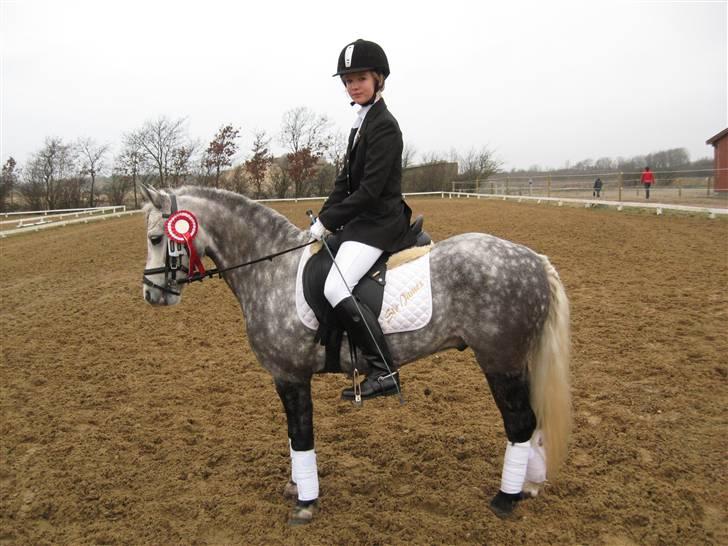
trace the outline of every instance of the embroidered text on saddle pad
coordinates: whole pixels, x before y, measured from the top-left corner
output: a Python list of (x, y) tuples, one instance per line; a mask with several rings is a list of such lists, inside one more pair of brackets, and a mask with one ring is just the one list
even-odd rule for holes
[[(392, 260), (397, 258), (397, 254), (390, 258), (383, 298), (382, 309), (378, 319), (385, 334), (411, 331), (419, 329), (427, 325), (432, 317), (432, 304), (429, 259), (429, 247), (419, 247), (428, 250), (424, 255), (401, 265), (392, 265)], [(303, 250), (296, 277), (296, 305), (298, 316), (305, 326), (313, 330), (318, 329), (318, 321), (314, 313), (307, 303), (303, 294), (302, 279), (304, 266), (312, 254), (310, 246)]]

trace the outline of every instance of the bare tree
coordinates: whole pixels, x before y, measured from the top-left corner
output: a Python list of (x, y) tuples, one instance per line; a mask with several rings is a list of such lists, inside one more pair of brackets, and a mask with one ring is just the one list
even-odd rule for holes
[(238, 150), (237, 140), (240, 130), (229, 124), (220, 128), (215, 136), (208, 146), (204, 156), (202, 164), (210, 172), (214, 171), (215, 175), (213, 184), (215, 188), (220, 186), (220, 174), (223, 167), (232, 166), (232, 158)]
[(87, 204), (84, 189), (86, 185), (86, 178), (79, 173), (74, 173), (69, 176), (64, 178), (58, 186), (58, 191), (55, 206), (57, 208), (80, 208)]
[(108, 145), (100, 145), (90, 138), (84, 138), (78, 140), (77, 147), (80, 158), (80, 171), (81, 175), (89, 175), (91, 180), (90, 187), (89, 206), (94, 208), (94, 196), (96, 175), (102, 171), (103, 167), (103, 158), (108, 149)]
[(207, 161), (207, 158), (204, 154), (200, 159), (196, 176), (196, 184), (204, 187), (208, 186), (212, 186), (214, 182), (214, 166)]
[(460, 178), (464, 180), (475, 180), (477, 179), (484, 180), (493, 174), (497, 173), (502, 165), (502, 162), (496, 159), (492, 151), (484, 146), (477, 150), (472, 148), (464, 155), (459, 157), (460, 174)]
[(270, 169), (270, 177), (274, 196), (278, 198), (285, 198), (291, 183), (285, 158), (283, 158), (277, 162), (282, 163), (280, 164), (274, 163)]
[(11, 155), (2, 166), (2, 173), (0, 181), (0, 211), (4, 211), (12, 209), (13, 204), (12, 195), (17, 184), (18, 174), (16, 169), (17, 163)]
[(407, 142), (404, 146), (402, 154), (402, 168), (404, 169), (413, 165), (416, 154), (416, 149)]
[(172, 187), (177, 187), (183, 184), (187, 178), (191, 173), (192, 156), (195, 149), (193, 144), (180, 146), (171, 151), (171, 156), (170, 169), (168, 181)]
[(76, 173), (73, 150), (71, 144), (66, 144), (59, 138), (49, 138), (45, 140), (43, 148), (34, 154), (28, 162), (25, 170), (24, 183), (20, 189), (22, 194), (33, 208), (56, 209), (62, 195), (62, 187), (64, 180), (73, 177)]
[(324, 163), (320, 165), (313, 182), (314, 195), (324, 197), (328, 195), (333, 188), (333, 183), (338, 172), (332, 163)]
[(253, 156), (246, 161), (244, 165), (246, 170), (249, 174), (255, 189), (255, 198), (260, 199), (263, 194), (263, 184), (265, 180), (267, 171), (273, 161), (273, 157), (269, 151), (270, 138), (268, 138), (265, 131), (256, 131), (252, 149)]
[(131, 177), (115, 172), (117, 173), (112, 174), (111, 179), (107, 187), (106, 193), (109, 203), (113, 205), (124, 205), (126, 200), (126, 196), (129, 190), (129, 186), (131, 185)]
[(318, 115), (305, 107), (298, 107), (286, 112), (283, 117), (280, 137), (280, 141), (288, 150), (288, 173), (294, 187), (294, 197), (307, 195), (319, 160), (329, 147), (332, 139), (330, 132), (330, 121), (323, 115)]
[(185, 118), (171, 120), (164, 115), (158, 119), (145, 122), (141, 129), (128, 135), (127, 139), (133, 141), (151, 165), (153, 165), (157, 173), (159, 186), (163, 186), (168, 183), (168, 178), (173, 168), (172, 164), (175, 151), (185, 146)]
[(340, 131), (338, 131), (331, 136), (330, 144), (327, 151), (326, 156), (332, 165), (335, 171), (335, 175), (339, 173), (343, 167), (348, 143), (345, 135)]
[(127, 137), (124, 141), (123, 147), (120, 154), (116, 157), (114, 171), (120, 176), (128, 178), (134, 194), (134, 204), (135, 208), (139, 208), (139, 203), (137, 190), (137, 186), (141, 176), (146, 171), (145, 156), (140, 145), (135, 139)]
[(24, 171), (22, 182), (18, 186), (19, 192), (28, 208), (31, 210), (40, 210), (46, 208), (45, 195), (46, 192), (42, 175), (42, 171), (38, 163), (33, 160), (29, 160)]
[(422, 154), (422, 158), (421, 165), (441, 163), (447, 162), (447, 154), (442, 153), (438, 152), (427, 152)]
[(238, 165), (232, 168), (227, 185), (230, 190), (240, 194), (246, 194), (248, 190), (248, 176), (244, 165)]
[(616, 168), (616, 163), (611, 158), (607, 157), (603, 157), (596, 160), (594, 164), (595, 169), (599, 171), (608, 171)]

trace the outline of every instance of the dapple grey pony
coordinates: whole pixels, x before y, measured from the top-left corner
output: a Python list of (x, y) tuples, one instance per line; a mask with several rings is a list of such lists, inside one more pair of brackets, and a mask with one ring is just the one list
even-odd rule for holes
[[(521, 245), (480, 233), (464, 233), (436, 243), (430, 251), (432, 318), (421, 330), (387, 335), (387, 340), (397, 367), (445, 349), (471, 347), (489, 385), (502, 416), (509, 446), (531, 441), (525, 478), (521, 468), (515, 491), (528, 479), (537, 483), (522, 487), (534, 495), (547, 476), (552, 476), (563, 461), (571, 425), (571, 408), (569, 378), (569, 305), (560, 279), (547, 258)], [(311, 389), (311, 377), (325, 366), (324, 348), (313, 341), (313, 334), (298, 318), (295, 302), (295, 280), (302, 249), (248, 266), (234, 269), (221, 274), (242, 307), (250, 345), (261, 365), (272, 375), (287, 416), (289, 440), (294, 451), (314, 450)], [(220, 270), (311, 241), (308, 231), (299, 229), (278, 212), (237, 194), (221, 190), (185, 187), (164, 192), (144, 187), (148, 248), (143, 297), (153, 305), (171, 305), (179, 303), (182, 290), (171, 290), (163, 272), (167, 253), (164, 215), (170, 215), (173, 194), (178, 207), (194, 213), (200, 227), (194, 242), (197, 254), (209, 257)], [(501, 486), (490, 506), (498, 516), (506, 517), (525, 493), (504, 493)], [(298, 503), (291, 513), (290, 524), (309, 522), (314, 514), (310, 503)], [(542, 472), (530, 470), (540, 454)], [(286, 489), (289, 494), (296, 493), (295, 483), (289, 482)], [(504, 481), (507, 472), (504, 460)]]

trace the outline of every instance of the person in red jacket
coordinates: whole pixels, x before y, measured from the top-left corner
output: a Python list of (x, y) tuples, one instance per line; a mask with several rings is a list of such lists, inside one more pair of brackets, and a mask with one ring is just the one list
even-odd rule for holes
[(646, 199), (650, 199), (650, 189), (652, 185), (655, 181), (653, 173), (650, 170), (650, 166), (646, 166), (641, 176), (641, 182), (645, 188), (645, 193)]

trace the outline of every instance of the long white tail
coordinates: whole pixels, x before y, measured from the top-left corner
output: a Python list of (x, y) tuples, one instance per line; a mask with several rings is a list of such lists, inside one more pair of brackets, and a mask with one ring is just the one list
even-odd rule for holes
[(552, 480), (566, 457), (567, 446), (572, 424), (569, 361), (570, 363), (570, 319), (569, 302), (557, 272), (546, 256), (542, 256), (550, 288), (550, 308), (540, 338), (535, 342), (529, 363), (531, 405), (537, 419), (537, 428), (541, 429), (546, 453), (547, 476)]

